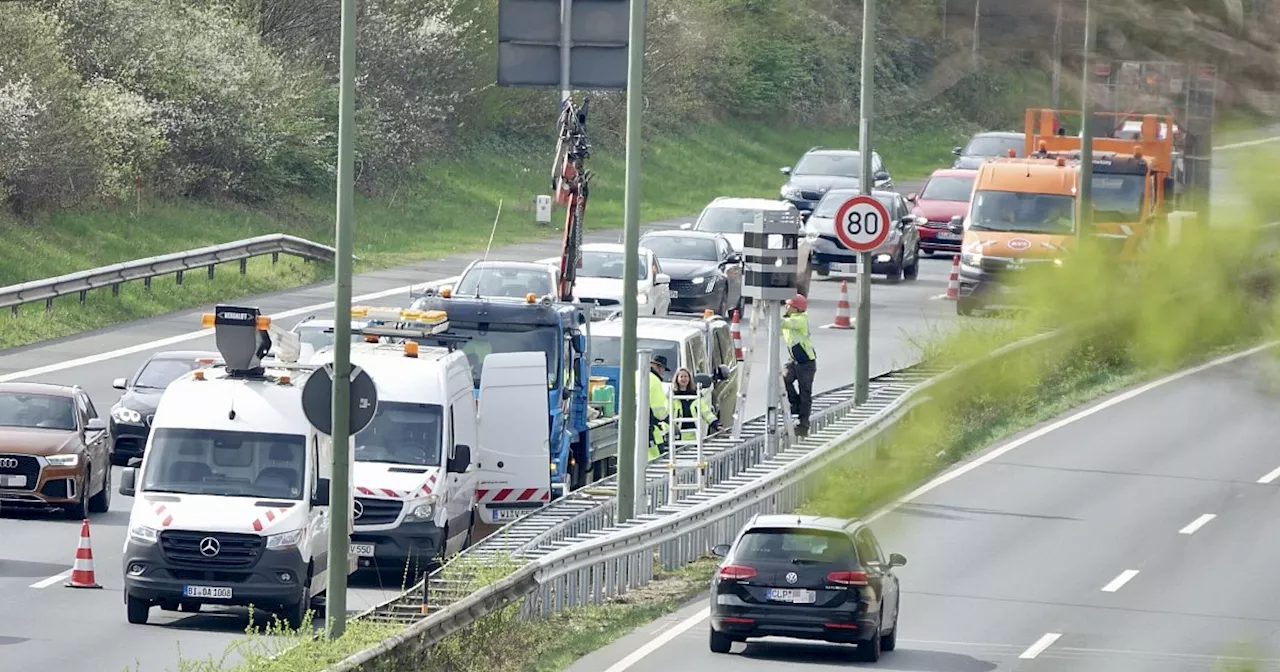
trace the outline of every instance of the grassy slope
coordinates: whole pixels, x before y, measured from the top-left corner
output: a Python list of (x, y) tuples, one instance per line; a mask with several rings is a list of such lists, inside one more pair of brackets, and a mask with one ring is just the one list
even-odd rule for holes
[[(361, 198), (357, 204), (356, 254), (361, 258), (356, 270), (372, 270), (484, 248), (500, 198), (503, 216), (495, 240), (496, 246), (554, 235), (560, 227), (533, 223), (532, 197), (548, 191), (552, 148), (517, 143), (480, 148), (465, 161), (446, 161), (426, 166), (407, 185), (378, 199)], [(0, 248), (0, 284), (12, 284), (124, 261), (281, 231), (320, 242), (331, 242), (334, 216), (331, 198), (298, 198), (258, 209), (196, 202), (140, 202), (123, 206), (41, 215), (26, 223), (0, 217), (0, 231), (8, 244)], [(757, 125), (735, 124), (705, 127), (679, 136), (656, 138), (644, 152), (642, 222), (694, 214), (710, 199), (722, 195), (775, 197), (782, 180), (777, 168), (790, 164), (811, 145), (856, 146), (856, 129), (777, 129)], [(10, 347), (227, 298), (265, 292), (324, 280), (332, 270), (326, 265), (283, 260), (273, 268), (268, 260), (257, 260), (241, 278), (233, 265), (220, 269), (214, 282), (194, 274), (178, 287), (172, 277), (158, 280), (147, 293), (139, 282), (126, 285), (119, 298), (104, 290), (91, 294), (86, 311), (79, 308), (75, 296), (59, 301), (50, 315), (37, 304), (22, 307), (18, 318), (0, 314), (0, 347)], [(964, 137), (962, 132), (900, 133), (887, 129), (879, 150), (897, 179), (915, 178), (949, 162), (949, 148)], [(602, 146), (590, 162), (596, 172), (588, 221), (592, 229), (619, 228), (622, 220), (623, 155)]]

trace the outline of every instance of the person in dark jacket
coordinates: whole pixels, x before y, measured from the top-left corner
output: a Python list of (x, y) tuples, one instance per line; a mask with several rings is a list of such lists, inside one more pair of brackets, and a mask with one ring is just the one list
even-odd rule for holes
[(802, 294), (798, 294), (786, 303), (786, 313), (782, 321), (782, 335), (788, 356), (785, 372), (785, 386), (792, 413), (798, 420), (796, 431), (797, 435), (802, 437), (808, 435), (811, 407), (813, 382), (816, 374), (816, 353), (811, 338), (807, 308), (807, 298)]
[[(696, 439), (696, 424), (693, 419), (701, 416), (708, 435), (720, 431), (720, 424), (713, 410), (699, 397), (690, 399), (676, 399), (674, 405), (674, 416), (668, 420), (680, 433), (681, 441), (692, 441)], [(692, 373), (686, 368), (679, 368), (673, 377), (672, 390), (674, 396), (697, 396), (698, 392)]]

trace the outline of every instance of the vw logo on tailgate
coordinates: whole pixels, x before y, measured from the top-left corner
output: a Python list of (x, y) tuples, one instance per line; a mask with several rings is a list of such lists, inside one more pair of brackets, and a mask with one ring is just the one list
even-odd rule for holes
[(220, 551), (220, 544), (216, 538), (210, 537), (205, 537), (200, 541), (199, 548), (200, 553), (206, 557), (215, 557)]
[(785, 580), (790, 584), (795, 584), (798, 580), (798, 576), (796, 572), (790, 572), (785, 575)]
[(9, 469), (16, 470), (18, 467), (18, 462), (17, 458), (9, 457), (0, 457), (0, 469)]

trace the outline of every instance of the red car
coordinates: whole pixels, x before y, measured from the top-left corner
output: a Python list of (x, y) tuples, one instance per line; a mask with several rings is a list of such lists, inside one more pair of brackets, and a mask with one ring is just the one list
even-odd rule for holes
[(967, 214), (974, 183), (977, 174), (976, 170), (947, 168), (935, 171), (925, 183), (920, 192), (910, 194), (907, 198), (913, 205), (913, 213), (921, 218), (919, 229), (921, 251), (930, 254), (937, 252), (959, 253), (963, 236), (962, 227), (952, 224), (952, 217), (964, 218)]

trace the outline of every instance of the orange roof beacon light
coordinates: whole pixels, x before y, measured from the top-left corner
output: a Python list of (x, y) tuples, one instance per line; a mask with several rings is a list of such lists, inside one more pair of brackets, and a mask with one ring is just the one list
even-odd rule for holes
[(215, 327), (215, 315), (212, 313), (204, 313), (201, 317), (201, 326), (206, 329)]
[(412, 358), (417, 358), (419, 353), (419, 344), (414, 341), (406, 341), (404, 344), (404, 351), (405, 357)]
[(211, 365), (215, 362), (215, 358), (204, 357), (206, 358), (199, 358), (196, 360), (198, 364)]
[(1015, 158), (1017, 157), (1017, 153), (1015, 149), (1011, 148), (1007, 150), (1007, 156), (1010, 158)]
[(531, 292), (526, 295), (526, 299), (527, 303), (532, 304), (536, 303), (537, 297), (535, 293)]
[(1066, 161), (1064, 157), (1058, 157), (1056, 160), (1056, 166), (1060, 167), (1064, 167), (1066, 165)]
[(452, 294), (452, 287), (446, 286), (441, 288), (439, 292), (439, 296), (446, 299), (451, 298)]
[(712, 309), (704, 309), (704, 318), (709, 319), (714, 317), (715, 313)]
[(1041, 153), (1047, 153), (1047, 144), (1044, 140), (1040, 140), (1038, 146), (1038, 148)]
[(281, 385), (291, 385), (291, 377), (287, 375), (283, 375), (279, 377), (278, 382)]
[(378, 343), (380, 339), (378, 335), (372, 334), (366, 334), (364, 337), (364, 341), (367, 343)]
[(256, 318), (256, 326), (258, 330), (265, 331), (269, 329), (271, 322), (271, 318), (268, 316), (261, 316), (261, 315)]
[(193, 372), (193, 379), (199, 381), (205, 380), (205, 375), (203, 370), (198, 369)]

